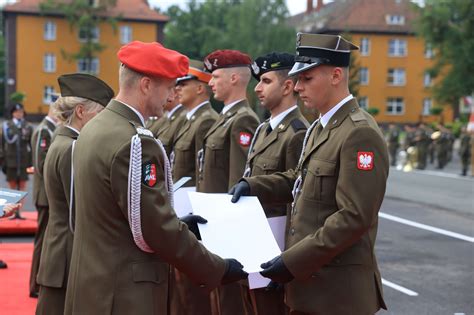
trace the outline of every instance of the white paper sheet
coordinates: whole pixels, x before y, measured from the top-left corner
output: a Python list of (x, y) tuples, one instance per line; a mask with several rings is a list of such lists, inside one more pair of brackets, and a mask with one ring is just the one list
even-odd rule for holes
[(260, 276), (259, 271), (261, 271), (260, 264), (269, 261), (281, 253), (262, 208), (257, 197), (241, 197), (238, 203), (231, 203), (232, 196), (227, 194), (209, 194), (190, 192), (189, 196), (194, 214), (200, 215), (208, 220), (208, 224), (198, 225), (203, 243), (208, 250), (224, 258), (235, 258), (244, 266), (244, 270), (249, 273), (249, 282), (250, 288), (265, 287), (269, 280)]
[(189, 199), (188, 192), (194, 192), (196, 191), (196, 187), (180, 187), (174, 194), (174, 209), (178, 218), (187, 215), (192, 212), (192, 207)]
[(269, 218), (267, 219), (275, 239), (281, 251), (285, 250), (284, 249), (285, 243), (285, 236), (286, 220), (286, 216), (277, 216), (279, 217), (275, 217)]

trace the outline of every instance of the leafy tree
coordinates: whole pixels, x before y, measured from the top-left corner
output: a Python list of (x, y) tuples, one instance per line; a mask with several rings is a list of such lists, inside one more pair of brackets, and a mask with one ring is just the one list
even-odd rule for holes
[(467, 95), (471, 95), (474, 91), (474, 60), (472, 56), (474, 49), (474, 2), (463, 0), (425, 0), (425, 4), (424, 8), (418, 8), (419, 18), (417, 22), (417, 28), (419, 33), (432, 47), (436, 53), (434, 66), (429, 69), (429, 73), (435, 78), (439, 78), (435, 83), (433, 90), (433, 95), (439, 103), (452, 105), (456, 118), (458, 115), (458, 102), (459, 98)]
[(74, 0), (71, 2), (67, 2), (59, 0), (44, 0), (40, 5), (40, 10), (43, 14), (60, 13), (68, 20), (71, 32), (79, 31), (83, 40), (79, 50), (75, 52), (69, 52), (63, 49), (61, 50), (63, 58), (69, 61), (73, 61), (81, 59), (85, 60), (86, 72), (92, 73), (92, 61), (95, 56), (106, 48), (106, 45), (97, 41), (95, 33), (101, 23), (105, 22), (111, 25), (115, 32), (117, 28), (117, 17), (107, 17), (105, 14), (109, 8), (115, 6), (116, 0), (101, 1), (98, 5), (91, 4), (90, 0)]
[(16, 91), (18, 92), (12, 92), (14, 93), (10, 94), (10, 100), (14, 103), (23, 103), (24, 99), (26, 98), (26, 94), (20, 91)]

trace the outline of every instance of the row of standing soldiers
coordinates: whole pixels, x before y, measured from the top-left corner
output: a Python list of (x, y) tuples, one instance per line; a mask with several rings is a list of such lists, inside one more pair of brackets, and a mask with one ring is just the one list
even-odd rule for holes
[[(409, 125), (404, 125), (404, 137), (402, 140), (400, 129), (394, 124), (390, 124), (386, 133), (386, 139), (389, 150), (392, 167), (399, 165), (401, 169), (406, 165), (421, 170), (426, 169), (428, 163), (433, 164), (437, 161), (436, 166), (437, 169), (442, 169), (452, 160), (454, 152), (454, 144), (456, 139), (452, 131), (442, 125), (438, 125), (435, 130), (420, 122), (416, 127)], [(462, 171), (461, 175), (466, 176), (469, 167), (471, 154), (471, 136), (467, 131), (465, 127), (461, 128), (459, 154), (462, 164)]]

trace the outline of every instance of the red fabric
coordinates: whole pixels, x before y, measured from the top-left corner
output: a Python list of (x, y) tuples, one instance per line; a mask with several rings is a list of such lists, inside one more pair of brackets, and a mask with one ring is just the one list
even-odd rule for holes
[(37, 220), (37, 211), (21, 211), (20, 213), (22, 217), (26, 218), (26, 220), (20, 220), (0, 219), (0, 235), (10, 234), (35, 234), (38, 227)]
[(171, 79), (175, 79), (186, 75), (189, 67), (189, 59), (176, 51), (168, 49), (156, 42), (148, 43), (137, 41), (133, 41), (128, 44), (121, 47), (117, 55), (120, 62), (133, 70), (143, 74)]
[(0, 243), (0, 259), (8, 264), (8, 269), (0, 269), (0, 314), (17, 315), (21, 315), (34, 314), (36, 309), (37, 299), (29, 298), (29, 279), (33, 247), (33, 243), (12, 243), (6, 244)]
[(210, 73), (217, 69), (221, 68), (225, 68), (243, 66), (250, 66), (251, 62), (251, 58), (248, 55), (237, 50), (218, 50), (209, 54), (204, 60), (204, 64), (206, 68)]

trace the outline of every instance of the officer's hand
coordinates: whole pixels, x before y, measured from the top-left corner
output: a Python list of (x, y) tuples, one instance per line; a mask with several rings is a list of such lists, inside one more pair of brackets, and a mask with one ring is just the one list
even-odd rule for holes
[(248, 273), (243, 270), (243, 266), (240, 262), (235, 259), (225, 259), (226, 263), (226, 270), (223, 277), (222, 276), (221, 284), (226, 284), (249, 278), (248, 277)]
[(230, 189), (229, 194), (232, 194), (233, 196), (231, 200), (232, 203), (236, 203), (240, 198), (242, 196), (248, 196), (250, 193), (250, 187), (248, 183), (244, 180), (243, 180), (239, 182)]
[(189, 230), (195, 235), (198, 240), (201, 240), (201, 238), (199, 230), (197, 224), (199, 223), (204, 224), (208, 222), (206, 219), (198, 215), (194, 215), (190, 214), (180, 218), (181, 221), (187, 225)]
[(261, 266), (264, 270), (260, 272), (261, 275), (272, 280), (273, 281), (279, 283), (285, 283), (291, 281), (294, 277), (288, 269), (282, 260), (281, 256), (278, 256), (265, 263), (261, 264)]

